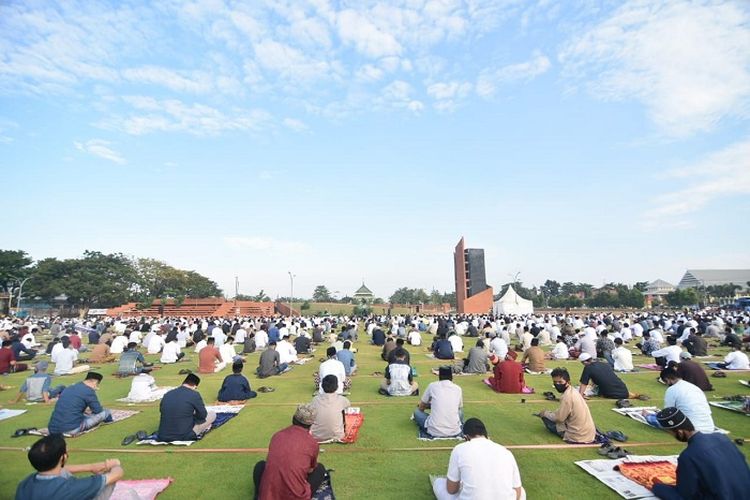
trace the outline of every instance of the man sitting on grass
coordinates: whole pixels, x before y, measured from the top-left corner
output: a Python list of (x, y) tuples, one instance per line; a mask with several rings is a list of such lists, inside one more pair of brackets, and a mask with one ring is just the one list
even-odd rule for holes
[(546, 370), (544, 362), (545, 357), (545, 353), (539, 346), (539, 338), (532, 338), (529, 348), (525, 350), (521, 362), (521, 364), (525, 366), (526, 371), (533, 374), (540, 374), (545, 372)]
[(251, 390), (249, 382), (242, 374), (243, 367), (244, 365), (242, 361), (235, 361), (232, 366), (232, 374), (227, 376), (224, 380), (218, 394), (217, 398), (219, 402), (230, 404), (241, 404), (248, 400), (256, 397), (257, 393)]
[(524, 376), (524, 370), (522, 365), (516, 361), (517, 355), (516, 351), (508, 351), (504, 360), (497, 363), (494, 368), (494, 375), (482, 381), (496, 392), (513, 394), (524, 393), (524, 389), (526, 388)]
[(344, 364), (337, 359), (337, 353), (336, 348), (331, 346), (326, 349), (327, 359), (321, 363), (319, 370), (313, 374), (314, 380), (320, 394), (324, 393), (321, 382), (328, 375), (335, 375), (339, 384), (336, 393), (341, 394), (345, 391), (350, 389), (351, 385), (351, 379), (346, 377), (346, 370)]
[(321, 382), (322, 393), (315, 396), (310, 405), (313, 409), (315, 416), (311, 429), (312, 436), (319, 442), (324, 442), (332, 440), (342, 440), (345, 434), (345, 411), (350, 405), (350, 401), (342, 395), (337, 394), (338, 384), (338, 378), (334, 375), (326, 375)]
[(579, 393), (584, 397), (597, 396), (613, 399), (626, 399), (631, 396), (624, 382), (617, 377), (609, 363), (599, 362), (584, 351), (577, 359), (585, 366), (580, 379)]
[(318, 462), (319, 445), (309, 432), (315, 420), (315, 412), (311, 405), (299, 405), (292, 419), (292, 425), (274, 434), (269, 444), (267, 459), (256, 464), (253, 471), (253, 480), (255, 488), (254, 499), (267, 500), (309, 500), (328, 477), (325, 467)]
[(484, 342), (482, 339), (478, 339), (475, 346), (470, 349), (467, 356), (463, 362), (462, 370), (464, 373), (477, 374), (482, 374), (487, 372), (488, 366), (488, 355), (484, 348)]
[[(416, 410), (413, 414), (414, 421), (421, 430), (433, 437), (452, 437), (460, 434), (463, 417), (463, 410), (462, 389), (452, 381), (452, 367), (439, 367), (439, 381), (430, 383), (424, 392)], [(425, 412), (429, 409), (430, 413)]]
[(413, 379), (412, 369), (406, 362), (404, 353), (400, 353), (397, 357), (394, 363), (388, 365), (384, 374), (384, 379), (381, 383), (379, 394), (390, 396), (406, 396), (419, 394), (418, 385)]
[(134, 342), (130, 342), (127, 346), (127, 348), (121, 355), (117, 374), (120, 376), (125, 376), (136, 375), (140, 373), (148, 373), (152, 371), (152, 364), (146, 362), (142, 354), (137, 349), (138, 344)]
[(583, 397), (570, 383), (570, 376), (566, 368), (555, 368), (551, 374), (553, 384), (558, 393), (563, 394), (560, 398), (560, 406), (556, 412), (542, 410), (537, 414), (542, 420), (546, 428), (552, 433), (562, 438), (568, 443), (583, 444), (592, 443), (596, 437), (596, 429), (589, 409)]
[(95, 372), (89, 372), (84, 381), (71, 385), (64, 390), (57, 401), (48, 424), (49, 433), (62, 433), (75, 436), (104, 422), (112, 422), (111, 412), (101, 406), (96, 394), (103, 376)]
[(55, 387), (51, 387), (52, 377), (47, 373), (48, 365), (48, 361), (38, 361), (35, 367), (35, 373), (27, 378), (22, 385), (15, 399), (9, 402), (14, 403), (19, 402), (21, 398), (25, 396), (27, 402), (39, 402), (50, 403), (54, 402), (64, 389), (65, 385), (59, 385)]
[(164, 442), (181, 441), (195, 441), (197, 437), (209, 429), (217, 417), (213, 411), (207, 412), (201, 396), (197, 389), (201, 379), (194, 374), (188, 374), (184, 380), (182, 385), (166, 393), (160, 402), (160, 421), (157, 433), (159, 440)]
[[(37, 472), (30, 475), (18, 484), (15, 498), (19, 500), (54, 499), (65, 499), (88, 500), (109, 498), (117, 481), (123, 478), (124, 472), (118, 459), (108, 459), (103, 462), (78, 465), (69, 465), (65, 439), (61, 434), (51, 434), (40, 439), (34, 443), (28, 453), (28, 460)], [(87, 477), (79, 478), (72, 474), (89, 473), (95, 474)]]
[(266, 349), (261, 354), (259, 360), (259, 365), (256, 371), (259, 378), (264, 378), (276, 375), (280, 375), (291, 369), (289, 365), (280, 363), (280, 357), (278, 352), (276, 352), (276, 341), (270, 341)]
[(660, 483), (653, 485), (652, 493), (659, 498), (666, 500), (675, 500), (695, 498), (735, 499), (746, 498), (750, 489), (750, 472), (745, 457), (727, 437), (718, 433), (706, 434), (696, 431), (691, 421), (677, 408), (667, 407), (655, 416), (661, 427), (668, 431), (680, 442), (687, 443), (687, 447), (680, 454), (678, 458), (676, 485), (672, 486)]
[(226, 365), (229, 360), (223, 359), (219, 350), (215, 346), (215, 340), (213, 337), (209, 337), (206, 341), (206, 346), (198, 353), (199, 361), (199, 365), (198, 372), (204, 374), (215, 373), (221, 371)]
[(704, 391), (712, 391), (713, 387), (709, 380), (704, 368), (703, 368), (702, 364), (692, 361), (692, 355), (688, 352), (681, 352), (681, 361), (678, 365), (670, 364), (670, 366), (674, 366), (682, 379), (697, 386)]
[(613, 365), (613, 369), (618, 372), (628, 372), (633, 371), (634, 368), (632, 360), (632, 352), (624, 346), (622, 338), (619, 337), (614, 339), (615, 348), (612, 352)]
[(490, 440), (485, 426), (482, 421), (476, 418), (469, 418), (463, 426), (464, 443), (459, 444), (452, 450), (449, 461), (447, 476), (438, 478), (433, 482), (433, 493), (438, 500), (484, 499), (520, 500), (525, 498), (525, 492), (522, 486), (519, 469), (512, 453), (504, 447)]

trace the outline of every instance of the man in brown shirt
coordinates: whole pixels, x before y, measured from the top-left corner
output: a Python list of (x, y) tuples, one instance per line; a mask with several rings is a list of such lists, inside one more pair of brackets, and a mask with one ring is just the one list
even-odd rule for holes
[(539, 338), (535, 338), (531, 340), (531, 346), (525, 351), (521, 361), (522, 364), (528, 362), (525, 368), (530, 372), (539, 373), (544, 372), (546, 369), (544, 364), (545, 354), (543, 350), (539, 346)]
[(324, 392), (315, 396), (310, 405), (315, 411), (315, 418), (310, 430), (313, 437), (319, 442), (324, 442), (332, 440), (342, 440), (345, 434), (345, 416), (344, 412), (350, 405), (349, 400), (345, 397), (336, 393), (338, 386), (338, 380), (336, 375), (329, 374), (325, 376), (321, 382), (321, 386)]
[(692, 356), (689, 352), (683, 351), (680, 355), (681, 361), (676, 367), (677, 372), (682, 379), (695, 385), (705, 392), (714, 390), (710, 382), (702, 365), (691, 360)]
[(107, 341), (109, 342), (96, 344), (93, 348), (89, 360), (90, 363), (98, 364), (101, 363), (107, 363), (115, 361), (116, 357), (110, 353), (110, 349), (111, 341)]
[(538, 414), (549, 431), (559, 436), (568, 443), (592, 443), (596, 436), (596, 429), (589, 409), (583, 397), (570, 383), (570, 376), (567, 370), (563, 368), (555, 368), (551, 375), (555, 389), (562, 394), (560, 401), (560, 406), (556, 412), (541, 410)]

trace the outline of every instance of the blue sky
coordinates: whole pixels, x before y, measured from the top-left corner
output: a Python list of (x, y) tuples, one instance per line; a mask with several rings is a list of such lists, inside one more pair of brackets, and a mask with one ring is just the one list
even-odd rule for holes
[(518, 271), (526, 284), (552, 279), (591, 282), (665, 279), (677, 283), (685, 269), (750, 267), (750, 6), (745, 2), (680, 1), (572, 2), (494, 0), (307, 1), (203, 2), (4, 2), (0, 7), (0, 164), (5, 182), (6, 219), (0, 247), (27, 250), (34, 258), (78, 256), (87, 248), (151, 257), (210, 276), (229, 292), (237, 275), (244, 293), (288, 294), (288, 270), (296, 274), (295, 295), (309, 295), (319, 283), (342, 295), (353, 293), (363, 279), (378, 296), (388, 297), (397, 286), (453, 289), (452, 248), (462, 235), (470, 247), (485, 248), (488, 281), (497, 287)]

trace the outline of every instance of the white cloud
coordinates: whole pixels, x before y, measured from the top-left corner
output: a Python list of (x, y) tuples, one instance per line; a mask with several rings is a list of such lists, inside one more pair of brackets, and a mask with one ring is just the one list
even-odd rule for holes
[(750, 12), (739, 2), (716, 3), (712, 1), (641, 0), (629, 2), (618, 9), (606, 20), (592, 27), (566, 45), (558, 56), (568, 75), (575, 81), (582, 81), (594, 95), (606, 100), (638, 99), (645, 105), (651, 118), (662, 131), (671, 136), (683, 137), (713, 129), (723, 118), (731, 116), (746, 117), (750, 103)]
[[(722, 197), (750, 195), (750, 137), (710, 155), (694, 164), (668, 171), (662, 177), (669, 180), (669, 184), (687, 184), (675, 191), (662, 194), (655, 199), (652, 207), (644, 216), (645, 227), (657, 228), (666, 223), (683, 225), (688, 222), (679, 218), (698, 211), (716, 199)], [(667, 181), (661, 180), (662, 184), (666, 185)]]
[(152, 84), (159, 85), (178, 92), (197, 93), (206, 93), (212, 91), (214, 87), (211, 77), (208, 73), (194, 71), (187, 76), (178, 71), (167, 68), (155, 66), (145, 66), (141, 67), (124, 69), (121, 74), (123, 78), (132, 82), (140, 84)]
[(122, 99), (134, 108), (135, 112), (126, 118), (116, 118), (103, 125), (112, 126), (133, 135), (142, 135), (156, 131), (177, 132), (186, 132), (196, 135), (215, 135), (225, 131), (259, 131), (272, 125), (272, 116), (264, 110), (256, 109), (247, 110), (233, 109), (230, 114), (209, 106), (201, 104), (187, 104), (179, 100), (173, 99), (158, 100), (148, 96), (127, 96)]
[(277, 73), (283, 78), (297, 82), (321, 79), (331, 76), (333, 66), (324, 60), (318, 60), (298, 49), (283, 43), (271, 40), (265, 40), (255, 45), (255, 52), (258, 63), (265, 68)]
[(74, 142), (74, 146), (80, 151), (111, 161), (118, 164), (125, 164), (126, 161), (121, 154), (110, 148), (111, 142), (99, 139), (92, 139), (83, 143), (79, 142)]
[(352, 9), (347, 9), (340, 12), (337, 17), (338, 34), (342, 41), (355, 47), (357, 51), (366, 56), (376, 58), (392, 55), (399, 55), (403, 50), (401, 45), (392, 34), (384, 31), (370, 21), (368, 17)]
[(300, 120), (292, 118), (285, 118), (282, 122), (284, 126), (296, 132), (303, 132), (308, 130), (308, 126)]
[(448, 111), (453, 110), (456, 106), (456, 100), (464, 99), (473, 91), (473, 85), (468, 82), (454, 82), (440, 82), (431, 84), (427, 88), (427, 93), (436, 100), (434, 107), (440, 111)]
[(530, 60), (520, 63), (508, 65), (494, 70), (486, 69), (480, 73), (476, 86), (476, 91), (479, 96), (487, 98), (492, 96), (496, 93), (497, 87), (501, 85), (518, 81), (527, 81), (532, 79), (547, 72), (551, 66), (550, 60), (541, 53), (535, 53)]
[(310, 246), (305, 243), (296, 241), (280, 240), (270, 237), (260, 236), (250, 237), (232, 236), (230, 237), (225, 237), (224, 241), (226, 245), (232, 248), (238, 248), (267, 253), (276, 253), (297, 254), (307, 252)]

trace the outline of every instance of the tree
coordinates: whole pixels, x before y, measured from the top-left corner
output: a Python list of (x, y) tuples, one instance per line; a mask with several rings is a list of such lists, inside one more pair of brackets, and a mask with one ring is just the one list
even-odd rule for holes
[(561, 291), (561, 285), (556, 281), (547, 279), (544, 284), (540, 287), (543, 294), (548, 298), (553, 297), (560, 295)]
[(570, 296), (576, 294), (578, 290), (576, 286), (573, 282), (564, 282), (561, 286), (560, 293), (565, 296)]
[(639, 281), (641, 282), (636, 282), (633, 286), (634, 289), (640, 292), (645, 292), (649, 283), (650, 282), (644, 281)]
[(323, 285), (318, 285), (315, 289), (312, 296), (312, 301), (317, 302), (332, 302), (333, 298), (330, 293), (327, 287)]
[(38, 297), (48, 301), (65, 293), (65, 282), (72, 266), (70, 260), (62, 261), (55, 258), (47, 258), (37, 262), (31, 270), (32, 279), (28, 281), (24, 291), (24, 295), (30, 297)]
[(270, 302), (271, 298), (267, 295), (263, 289), (261, 289), (258, 294), (252, 296), (251, 295), (249, 300), (257, 302)]
[(441, 305), (443, 296), (442, 295), (438, 290), (434, 289), (430, 292), (429, 299), (430, 304)]
[(189, 297), (194, 298), (214, 296), (220, 296), (222, 292), (216, 283), (194, 271), (187, 271), (175, 268), (161, 261), (154, 259), (142, 258), (136, 260), (134, 265), (137, 273), (137, 283), (136, 288), (138, 296), (147, 303), (150, 299)]
[(389, 299), (390, 302), (394, 304), (413, 304), (428, 303), (431, 297), (422, 289), (412, 289), (405, 287), (396, 290)]
[(24, 250), (0, 250), (0, 289), (7, 292), (9, 286), (17, 286), (17, 282), (26, 278), (31, 275), (31, 265), (33, 261)]
[(693, 288), (687, 288), (685, 289), (677, 289), (667, 294), (665, 298), (668, 304), (675, 307), (682, 307), (697, 304), (699, 300), (697, 291)]

